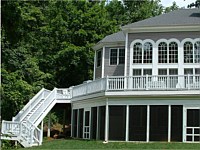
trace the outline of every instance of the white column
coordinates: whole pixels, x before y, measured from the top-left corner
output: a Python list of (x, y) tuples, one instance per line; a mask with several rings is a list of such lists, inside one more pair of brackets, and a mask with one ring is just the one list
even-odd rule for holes
[(182, 43), (178, 45), (178, 75), (180, 75), (182, 76), (178, 78), (178, 84), (179, 82), (178, 87), (182, 88), (180, 87), (184, 87), (184, 76), (183, 78), (184, 72), (184, 53), (183, 44)]
[(129, 141), (129, 105), (127, 105), (126, 108), (126, 141)]
[(96, 69), (96, 55), (97, 53), (95, 49), (94, 62), (94, 67), (93, 71), (94, 69), (93, 74), (93, 80), (95, 80), (95, 75), (96, 71), (95, 73)]
[(182, 142), (186, 142), (186, 128), (187, 114), (187, 108), (186, 110), (185, 106), (183, 106), (183, 132), (182, 139), (183, 137), (182, 141), (183, 140)]
[(168, 142), (172, 141), (171, 140), (171, 105), (169, 105), (168, 108)]
[(42, 119), (41, 126), (41, 132), (40, 136), (39, 145), (41, 145), (43, 140), (43, 121)]
[(158, 48), (156, 43), (154, 44), (153, 45), (152, 59), (152, 75), (158, 75)]
[(146, 136), (146, 142), (149, 142), (149, 137), (150, 127), (149, 129), (150, 125), (150, 107), (151, 106), (147, 105), (147, 130), (146, 134), (147, 138)]
[[(125, 61), (124, 72), (124, 76), (127, 76), (127, 70), (130, 68), (127, 68), (127, 64), (130, 62), (127, 62), (128, 53), (127, 55), (128, 51), (128, 33), (126, 33), (126, 37), (125, 46)], [(128, 57), (133, 57), (131, 55)], [(129, 65), (129, 67), (130, 67), (130, 66)]]
[(97, 121), (96, 134), (96, 138), (98, 141), (99, 137), (99, 105), (97, 108)]
[(109, 128), (108, 130), (109, 126), (109, 111), (108, 102), (108, 98), (106, 101), (106, 107), (105, 120), (105, 142), (108, 142), (108, 132)]
[(104, 67), (105, 63), (105, 46), (103, 47), (102, 56), (102, 73), (101, 77), (104, 78), (104, 71), (105, 65)]
[(79, 134), (79, 109), (77, 109), (77, 136), (76, 134), (77, 138)]
[(48, 126), (47, 133), (47, 137), (50, 137), (51, 123), (51, 110), (48, 115)]

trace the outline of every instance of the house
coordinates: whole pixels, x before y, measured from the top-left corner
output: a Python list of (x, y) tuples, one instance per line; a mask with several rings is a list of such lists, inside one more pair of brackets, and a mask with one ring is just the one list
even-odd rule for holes
[(72, 114), (71, 121), (71, 136), (75, 138), (92, 139), (98, 139), (106, 141), (141, 141), (148, 142), (155, 141), (200, 142), (200, 9), (181, 9), (172, 12), (123, 26), (121, 31), (107, 36), (96, 44), (93, 48), (95, 50), (94, 69), (94, 77), (93, 81), (87, 81), (80, 85), (74, 86), (67, 89), (55, 89), (51, 92), (43, 88), (13, 119), (13, 121), (2, 121), (2, 133), (7, 134), (12, 133), (11, 137), (1, 136), (5, 139), (16, 140), (20, 141), (26, 147), (42, 144), (42, 128), (37, 127), (42, 121), (47, 114), (56, 103), (71, 103)]

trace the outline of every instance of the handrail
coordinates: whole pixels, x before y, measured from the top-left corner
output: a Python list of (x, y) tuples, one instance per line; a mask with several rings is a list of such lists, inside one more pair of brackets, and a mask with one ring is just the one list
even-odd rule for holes
[[(13, 116), (13, 121), (20, 121), (24, 119), (27, 114), (28, 114), (30, 110), (36, 106), (39, 100), (41, 100), (41, 99), (46, 97), (50, 91), (43, 88), (30, 100), (18, 114), (14, 117)], [(45, 93), (46, 92), (48, 93)]]

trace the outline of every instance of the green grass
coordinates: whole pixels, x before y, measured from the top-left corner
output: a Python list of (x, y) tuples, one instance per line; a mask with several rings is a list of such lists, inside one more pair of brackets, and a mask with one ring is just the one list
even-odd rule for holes
[[(163, 143), (158, 142), (148, 143), (144, 143), (126, 142), (110, 142), (106, 144), (105, 144), (101, 141), (94, 141), (80, 140), (64, 139), (60, 139), (58, 140), (44, 141), (42, 145), (37, 147), (27, 148), (25, 149), (46, 149), (44, 150), (50, 149), (48, 150), (57, 149), (55, 150), (62, 149), (139, 149), (157, 149), (161, 150), (168, 149), (200, 149), (200, 144), (196, 143), (167, 143), (163, 142)], [(22, 150), (24, 148), (22, 148), (18, 150)]]

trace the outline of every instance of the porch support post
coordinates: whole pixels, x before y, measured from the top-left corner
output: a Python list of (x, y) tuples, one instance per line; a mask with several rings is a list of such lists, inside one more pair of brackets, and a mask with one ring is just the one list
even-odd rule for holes
[(150, 126), (150, 107), (151, 106), (147, 105), (147, 125), (146, 138), (146, 142), (149, 142), (149, 138)]
[(129, 141), (129, 105), (127, 105), (126, 108), (126, 141)]
[(97, 108), (97, 123), (96, 132), (97, 130), (96, 134), (96, 138), (98, 141), (99, 137), (99, 105)]
[(168, 108), (168, 142), (172, 141), (171, 140), (171, 105), (169, 105)]
[(47, 133), (47, 137), (50, 137), (51, 123), (51, 110), (48, 115), (48, 126)]
[(63, 117), (63, 133), (65, 136), (65, 129), (66, 117), (66, 108), (64, 106)]
[(183, 129), (182, 134), (183, 132), (182, 139), (183, 137), (182, 142), (186, 142), (186, 127), (187, 113), (187, 108), (186, 110), (185, 106), (183, 106)]
[(108, 130), (109, 124), (109, 110), (108, 103), (108, 99), (106, 99), (106, 106), (105, 119), (105, 142), (108, 142), (108, 132), (109, 128)]
[(43, 121), (42, 119), (41, 126), (41, 132), (40, 136), (39, 145), (42, 145), (43, 137)]
[(77, 135), (76, 135), (78, 139), (79, 135), (79, 108), (77, 111)]

